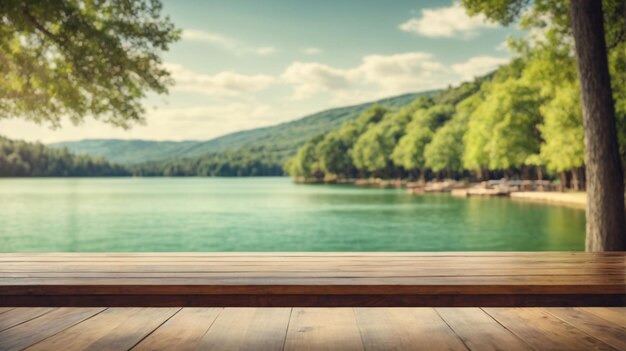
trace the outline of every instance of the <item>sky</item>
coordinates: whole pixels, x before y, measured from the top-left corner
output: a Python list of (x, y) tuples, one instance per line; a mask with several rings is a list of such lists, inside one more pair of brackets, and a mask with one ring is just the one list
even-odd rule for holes
[(450, 0), (320, 0), (316, 1), (294, 0), (164, 0), (163, 12), (183, 31), (182, 40), (172, 45), (169, 51), (163, 54), (163, 60), (176, 82), (167, 96), (149, 95), (144, 102), (147, 109), (145, 125), (137, 125), (128, 130), (112, 127), (88, 118), (77, 127), (67, 121), (58, 129), (14, 119), (0, 120), (0, 133), (10, 138), (47, 142), (102, 138), (164, 140), (206, 140), (240, 130), (262, 127), (300, 118), (308, 114), (330, 108), (355, 104), (407, 93), (447, 87), (489, 72), (508, 62), (510, 55), (505, 46), (507, 37), (522, 35), (516, 28), (503, 28), (480, 17), (469, 17), (457, 2)]

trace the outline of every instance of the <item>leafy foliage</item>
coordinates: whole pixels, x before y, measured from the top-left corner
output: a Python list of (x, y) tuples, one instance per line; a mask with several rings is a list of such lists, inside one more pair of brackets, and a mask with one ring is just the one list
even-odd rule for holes
[(78, 123), (88, 115), (114, 125), (125, 127), (137, 122), (142, 122), (144, 110), (141, 101), (147, 92), (166, 93), (170, 74), (163, 68), (159, 53), (168, 50), (169, 44), (179, 39), (179, 32), (168, 18), (161, 16), (161, 3), (157, 0), (126, 1), (122, 0), (92, 1), (63, 0), (53, 1), (37, 1), (5, 0), (0, 3), (0, 65), (4, 77), (0, 82), (0, 118), (21, 117), (32, 121), (58, 126), (62, 116), (67, 116), (73, 123)]

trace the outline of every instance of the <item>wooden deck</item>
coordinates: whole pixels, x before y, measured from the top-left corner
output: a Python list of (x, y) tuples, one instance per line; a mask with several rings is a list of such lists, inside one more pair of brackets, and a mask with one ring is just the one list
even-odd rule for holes
[(348, 350), (511, 350), (626, 350), (626, 308), (597, 308), (320, 308), (6, 308), (0, 309), (0, 350), (178, 350)]
[(274, 253), (254, 254), (232, 253), (151, 253), (135, 254), (0, 254), (0, 306), (20, 307), (459, 307), (626, 306), (626, 253), (334, 253)]

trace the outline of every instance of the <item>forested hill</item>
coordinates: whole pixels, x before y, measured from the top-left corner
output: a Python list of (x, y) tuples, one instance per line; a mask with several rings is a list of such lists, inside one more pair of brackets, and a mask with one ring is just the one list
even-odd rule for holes
[[(287, 164), (287, 172), (300, 180), (317, 181), (332, 181), (357, 178), (472, 178), (477, 179), (511, 177), (542, 179), (559, 177), (563, 185), (577, 189), (584, 188), (584, 132), (581, 109), (580, 90), (575, 62), (569, 49), (563, 49), (554, 36), (553, 42), (529, 47), (509, 64), (500, 68), (490, 77), (447, 90), (428, 98), (421, 98), (399, 111), (389, 111), (380, 107), (366, 110), (360, 117), (307, 142)], [(617, 127), (622, 164), (626, 166), (626, 80), (626, 41), (612, 49), (609, 61), (617, 121)]]
[(83, 155), (75, 155), (64, 149), (50, 148), (40, 143), (32, 143), (16, 140), (11, 140), (0, 136), (0, 177), (18, 177), (31, 176), (35, 177), (94, 176), (130, 176), (131, 172), (122, 166), (112, 164), (102, 159), (98, 159)]
[[(434, 91), (407, 94), (358, 105), (327, 110), (292, 121), (273, 126), (237, 132), (206, 141), (185, 141), (181, 142), (136, 140), (121, 140), (109, 139), (54, 143), (48, 146), (68, 149), (75, 153), (104, 158), (112, 162), (133, 165), (149, 162), (151, 171), (156, 172), (160, 166), (169, 163), (164, 161), (176, 160), (179, 164), (181, 158), (196, 159), (194, 158), (211, 159), (221, 163), (228, 159), (236, 159), (253, 158), (257, 161), (273, 163), (280, 170), (285, 159), (294, 154), (296, 150), (314, 135), (321, 134), (337, 127), (346, 121), (355, 119), (362, 111), (374, 104), (394, 109), (407, 105), (417, 97), (431, 95)], [(263, 160), (253, 157), (253, 153), (263, 156)], [(213, 165), (215, 168), (228, 165)]]

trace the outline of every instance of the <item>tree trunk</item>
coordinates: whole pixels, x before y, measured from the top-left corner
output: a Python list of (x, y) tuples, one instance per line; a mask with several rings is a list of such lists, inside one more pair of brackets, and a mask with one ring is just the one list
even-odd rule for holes
[(583, 191), (586, 189), (585, 184), (584, 172), (584, 168), (580, 167), (576, 168), (571, 172), (574, 172), (576, 176), (576, 178), (578, 182), (578, 189), (576, 190)]
[(587, 193), (586, 251), (609, 251), (626, 250), (626, 227), (623, 174), (618, 148), (614, 103), (612, 96), (603, 23), (602, 1), (594, 0), (576, 0), (570, 2), (572, 31), (575, 41), (578, 70), (582, 93)]
[(575, 168), (570, 171), (571, 173), (571, 186), (573, 190), (578, 191), (580, 190), (580, 186), (578, 170), (579, 169)]
[(544, 191), (543, 178), (543, 171), (540, 165), (536, 167), (536, 172), (539, 183), (539, 187), (538, 187), (540, 191)]

